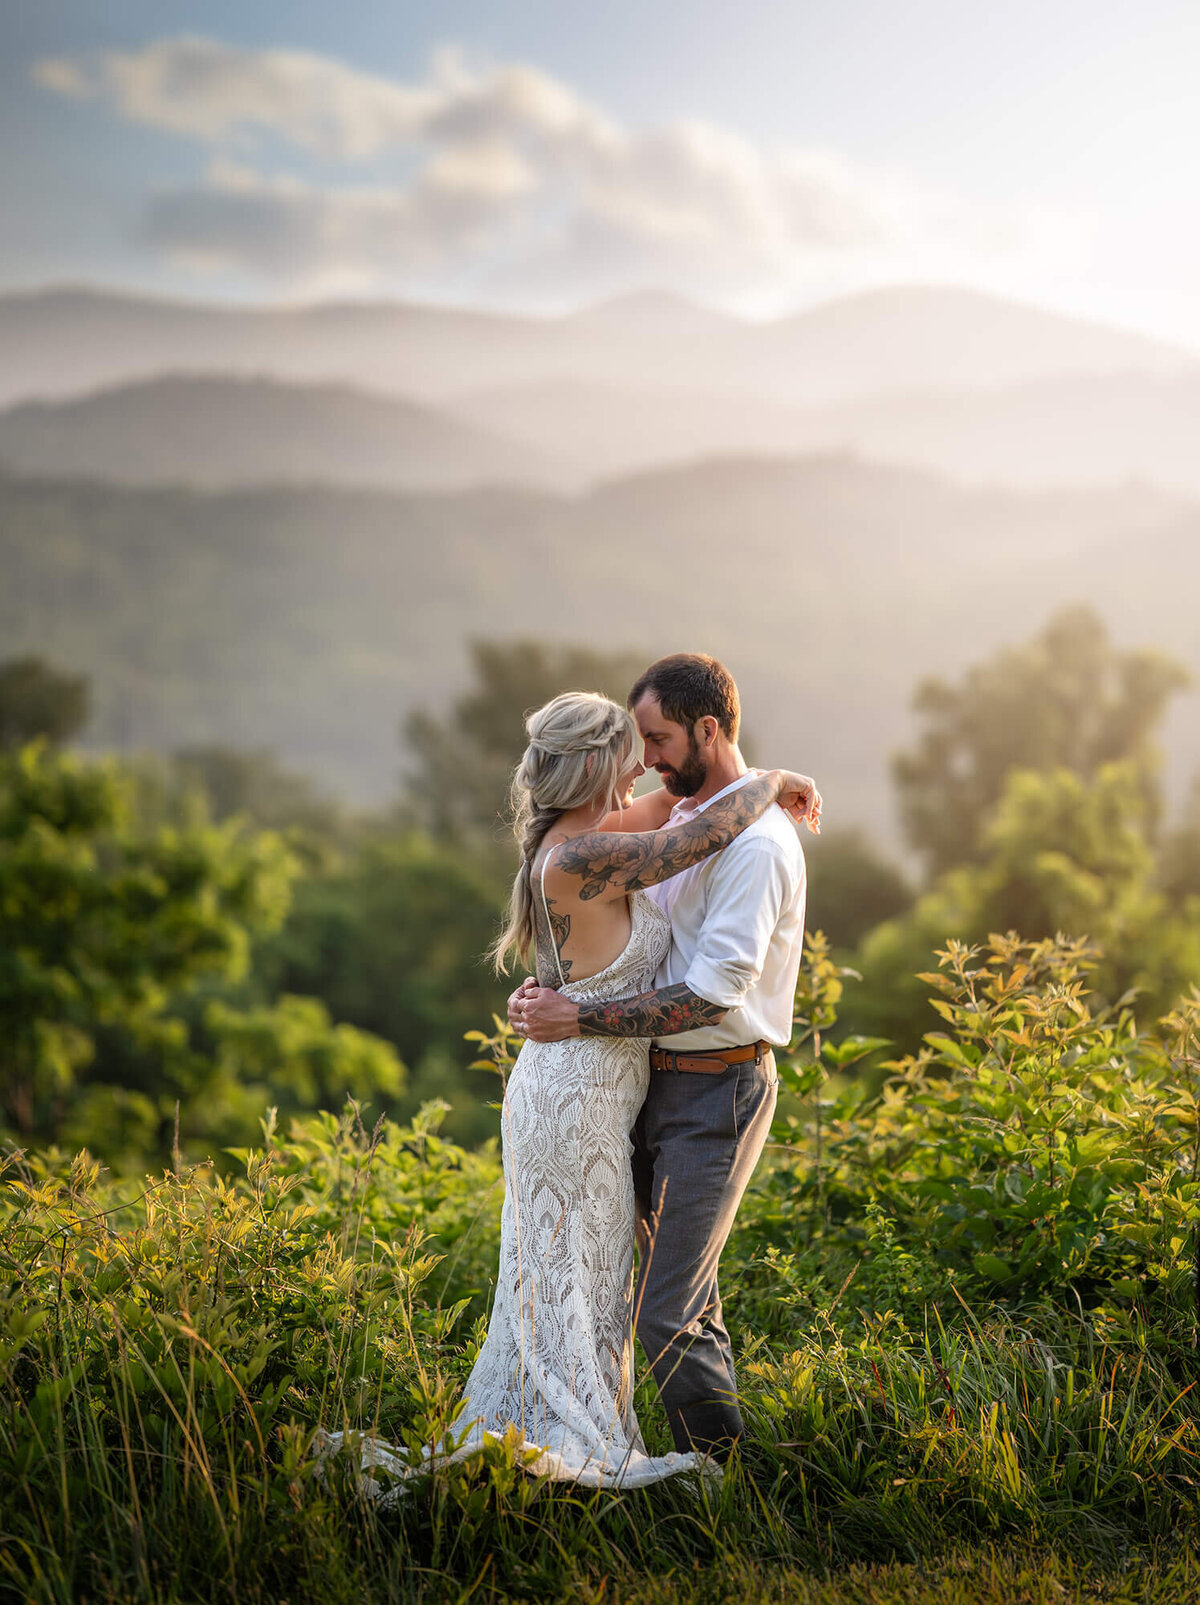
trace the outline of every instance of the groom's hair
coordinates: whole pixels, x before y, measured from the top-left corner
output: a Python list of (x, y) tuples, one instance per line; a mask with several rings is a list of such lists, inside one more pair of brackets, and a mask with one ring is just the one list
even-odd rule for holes
[(707, 716), (715, 717), (721, 729), (730, 742), (736, 742), (740, 725), (740, 699), (734, 679), (722, 663), (707, 654), (679, 653), (659, 659), (645, 671), (630, 690), (627, 704), (631, 709), (648, 693), (655, 694), (666, 718), (690, 730), (696, 721)]

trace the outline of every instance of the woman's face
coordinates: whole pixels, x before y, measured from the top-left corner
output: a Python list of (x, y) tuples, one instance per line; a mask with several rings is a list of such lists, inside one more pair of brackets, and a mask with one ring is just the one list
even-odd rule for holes
[(645, 772), (643, 766), (631, 752), (626, 758), (619, 773), (614, 795), (614, 807), (623, 810), (629, 807), (633, 800), (633, 792), (636, 781)]

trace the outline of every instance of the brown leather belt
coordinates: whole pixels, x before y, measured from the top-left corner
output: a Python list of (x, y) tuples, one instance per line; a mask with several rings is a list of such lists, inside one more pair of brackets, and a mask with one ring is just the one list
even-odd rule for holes
[(761, 1040), (752, 1044), (717, 1050), (703, 1050), (688, 1054), (652, 1047), (650, 1051), (650, 1065), (652, 1069), (717, 1074), (722, 1074), (730, 1066), (751, 1061), (758, 1063), (773, 1050), (770, 1044)]

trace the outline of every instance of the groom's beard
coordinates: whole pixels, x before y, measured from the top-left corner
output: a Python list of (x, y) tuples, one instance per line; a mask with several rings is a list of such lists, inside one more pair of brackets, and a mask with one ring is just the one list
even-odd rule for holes
[(689, 732), (689, 753), (679, 769), (660, 765), (658, 770), (665, 788), (671, 795), (681, 798), (693, 796), (703, 785), (708, 776), (695, 735)]

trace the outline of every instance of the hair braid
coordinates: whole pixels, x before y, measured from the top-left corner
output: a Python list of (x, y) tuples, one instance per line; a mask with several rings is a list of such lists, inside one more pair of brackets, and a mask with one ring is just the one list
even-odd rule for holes
[(607, 800), (614, 792), (620, 772), (633, 746), (637, 731), (627, 710), (596, 693), (564, 693), (526, 718), (528, 746), (512, 778), (511, 797), (514, 833), (519, 845), (520, 863), (510, 897), (506, 927), (489, 952), (497, 972), (505, 970), (511, 949), (526, 963), (535, 945), (535, 918), (532, 879), (533, 864), (547, 833), (565, 812), (598, 799)]

